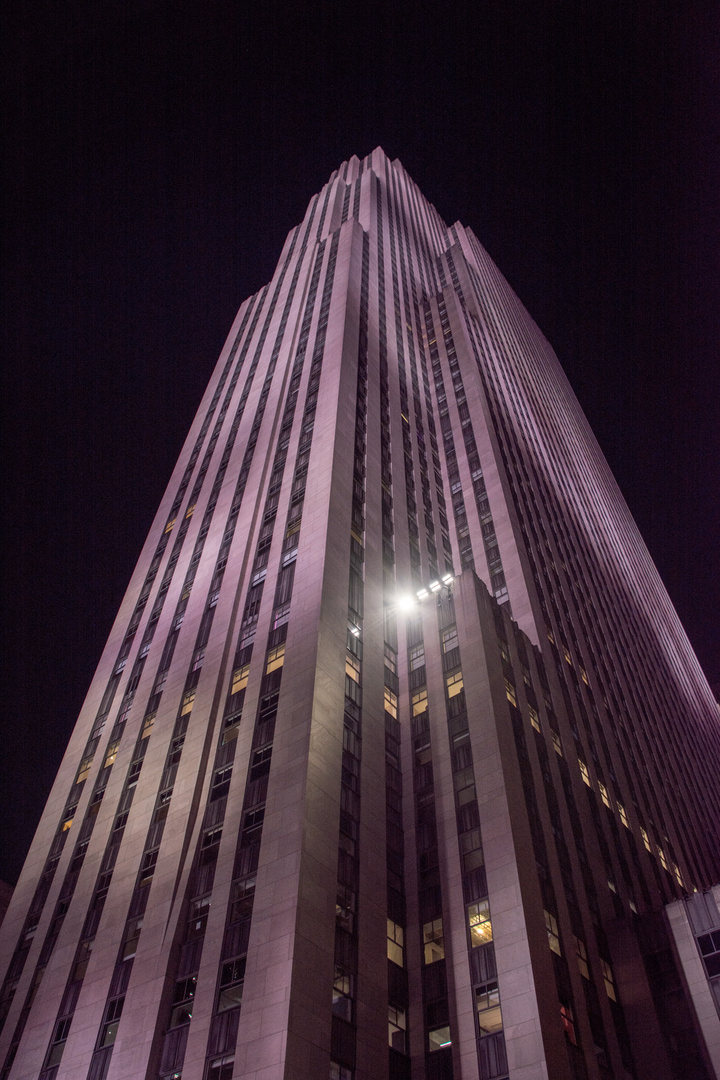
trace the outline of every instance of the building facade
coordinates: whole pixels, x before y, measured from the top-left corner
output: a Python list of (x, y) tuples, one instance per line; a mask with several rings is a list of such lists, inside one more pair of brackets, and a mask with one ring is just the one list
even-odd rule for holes
[(661, 582), (553, 352), (469, 228), (445, 225), (399, 164), (379, 150), (336, 171), (287, 240), (271, 283), (241, 306), (143, 550), (99, 665), (2, 928), (0, 1071), (3, 1080), (446, 1080), (710, 1080), (714, 1070), (663, 907), (720, 881), (720, 726), (717, 708)]

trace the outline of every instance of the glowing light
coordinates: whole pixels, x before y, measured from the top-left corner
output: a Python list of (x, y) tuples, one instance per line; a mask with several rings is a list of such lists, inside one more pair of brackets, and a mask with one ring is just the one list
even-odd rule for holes
[(434, 581), (430, 583), (429, 587), (432, 592), (436, 593), (441, 590), (441, 585), (439, 581)]
[(429, 594), (427, 590), (423, 588), (423, 589), (418, 590), (417, 595), (418, 599), (422, 600), (426, 598)]
[(452, 584), (454, 580), (453, 575), (448, 573), (442, 577), (442, 581), (444, 585), (448, 586)]
[(398, 598), (398, 608), (402, 611), (410, 611), (416, 604), (416, 599), (409, 595), (404, 595)]

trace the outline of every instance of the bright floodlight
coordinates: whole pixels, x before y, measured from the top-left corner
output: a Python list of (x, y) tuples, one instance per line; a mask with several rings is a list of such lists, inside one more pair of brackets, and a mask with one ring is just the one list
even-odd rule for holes
[(452, 584), (454, 579), (452, 574), (448, 573), (443, 576), (442, 580), (443, 584), (448, 585)]
[(440, 590), (441, 586), (439, 581), (434, 581), (430, 583), (429, 587), (432, 592), (437, 592)]
[(398, 608), (402, 611), (408, 611), (414, 607), (416, 602), (412, 596), (406, 594), (398, 598)]
[(417, 598), (421, 600), (425, 598), (429, 595), (426, 589), (422, 588), (422, 589), (418, 590), (417, 594)]

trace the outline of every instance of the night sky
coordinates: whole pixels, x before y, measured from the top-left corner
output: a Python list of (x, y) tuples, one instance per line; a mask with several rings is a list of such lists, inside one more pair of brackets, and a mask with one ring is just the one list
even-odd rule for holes
[(223, 341), (240, 302), (269, 280), (288, 230), (300, 221), (310, 198), (344, 159), (380, 146), (400, 160), (446, 221), (471, 225), (556, 349), (712, 683), (720, 683), (718, 347), (720, 324), (720, 8), (713, 2), (578, 0), (261, 3), (214, 0), (27, 0), (12, 9), (4, 41), (5, 224), (3, 305), (4, 580), (0, 879), (15, 880), (124, 590)]

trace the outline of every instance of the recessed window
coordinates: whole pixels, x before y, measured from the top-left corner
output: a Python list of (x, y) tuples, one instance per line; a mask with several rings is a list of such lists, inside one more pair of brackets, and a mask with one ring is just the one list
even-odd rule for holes
[(442, 649), (445, 654), (458, 647), (458, 636), (457, 627), (455, 626), (445, 630), (442, 635)]
[(587, 766), (584, 761), (578, 758), (578, 763), (582, 779), (587, 786), (590, 787), (592, 786), (589, 771)]
[(505, 678), (504, 682), (507, 699), (512, 705), (517, 706), (517, 695), (515, 686), (509, 679)]
[(562, 956), (560, 944), (558, 924), (555, 916), (546, 910), (544, 912), (545, 922), (548, 938), (548, 942), (551, 950), (559, 956)]
[(360, 684), (360, 662), (358, 658), (352, 654), (346, 652), (345, 669), (346, 674), (356, 683)]
[(605, 785), (602, 781), (598, 780), (598, 786), (601, 796), (602, 801), (606, 807), (611, 808), (611, 805), (609, 796), (608, 791)]
[(213, 1060), (209, 1064), (207, 1074), (207, 1080), (232, 1080), (234, 1061), (234, 1054), (230, 1054)]
[(617, 999), (614, 982), (614, 976), (610, 964), (605, 960), (601, 958), (600, 961), (601, 970), (608, 998), (614, 1001), (617, 1001)]
[(423, 938), (424, 960), (425, 964), (431, 964), (445, 957), (443, 924), (442, 917), (423, 924)]
[(414, 716), (420, 715), (426, 711), (428, 707), (428, 693), (426, 688), (421, 688), (421, 689), (413, 693), (411, 698), (412, 714)]
[(490, 1035), (502, 1029), (502, 1021), (499, 992), (497, 982), (491, 982), (475, 988), (476, 1006), (480, 1036)]
[(353, 975), (336, 966), (334, 977), (332, 1000), (332, 1010), (333, 1014), (340, 1017), (348, 1022), (352, 1022)]
[(226, 962), (222, 965), (220, 979), (220, 988), (218, 998), (217, 1012), (222, 1012), (241, 1004), (246, 961), (245, 957)]
[(566, 1037), (573, 1045), (577, 1045), (577, 1040), (575, 1030), (574, 1019), (572, 1010), (569, 1006), (561, 1004), (560, 1008), (561, 1024)]
[(458, 695), (463, 690), (463, 680), (462, 671), (458, 670), (446, 676), (446, 687), (448, 698), (451, 698)]
[(100, 1034), (99, 1043), (99, 1047), (105, 1047), (113, 1045), (117, 1037), (117, 1033), (125, 999), (121, 997), (109, 1003), (106, 1010), (105, 1022)]
[(392, 961), (400, 967), (404, 967), (404, 931), (403, 927), (389, 919), (387, 921), (387, 953), (388, 959)]
[(285, 643), (283, 642), (274, 648), (270, 649), (267, 654), (266, 673), (267, 674), (283, 666), (285, 651)]
[(196, 693), (196, 689), (192, 689), (184, 693), (180, 713), (180, 714), (185, 715), (192, 711), (193, 706)]
[(156, 717), (156, 711), (147, 715), (144, 719), (141, 734), (141, 738), (144, 739), (150, 736)]
[(249, 876), (234, 882), (231, 888), (230, 903), (230, 922), (235, 922), (245, 918), (249, 918), (252, 912), (256, 880), (255, 876)]
[(409, 667), (411, 671), (421, 668), (425, 663), (425, 653), (424, 644), (419, 644), (409, 650)]
[(391, 1048), (402, 1053), (406, 1053), (407, 1047), (407, 1036), (406, 1032), (407, 1026), (406, 1013), (404, 1009), (399, 1008), (389, 1005), (388, 1010), (388, 1041)]
[(626, 811), (624, 807), (621, 803), (617, 802), (617, 808), (620, 819), (622, 823), (628, 830), (630, 826)]
[(397, 657), (394, 649), (385, 642), (384, 649), (384, 664), (386, 668), (394, 674), (397, 674)]
[(141, 930), (143, 923), (143, 917), (129, 921), (126, 927), (125, 934), (125, 939), (122, 952), (122, 960), (133, 958), (136, 954)]
[(431, 1029), (428, 1033), (428, 1048), (431, 1053), (447, 1048), (451, 1046), (451, 1042), (450, 1027), (446, 1026)]
[(81, 762), (76, 780), (76, 784), (85, 780), (89, 774), (94, 757), (90, 756), (83, 759)]
[(578, 963), (578, 967), (582, 976), (586, 979), (590, 978), (587, 956), (586, 945), (581, 939), (575, 937), (576, 954)]
[(651, 852), (652, 848), (647, 831), (641, 826), (640, 830), (644, 845), (647, 851)]
[(493, 934), (488, 901), (483, 900), (469, 905), (467, 909), (468, 925), (472, 947), (480, 946), (492, 941)]
[(384, 687), (384, 709), (393, 717), (397, 720), (398, 704), (397, 695), (388, 688)]
[(236, 669), (233, 673), (231, 687), (231, 694), (235, 694), (247, 686), (250, 665), (248, 663)]
[(532, 726), (536, 731), (541, 732), (541, 726), (538, 711), (533, 707), (528, 705), (528, 711), (530, 719)]
[(112, 765), (117, 755), (117, 752), (120, 744), (120, 740), (116, 740), (108, 745), (103, 768)]

